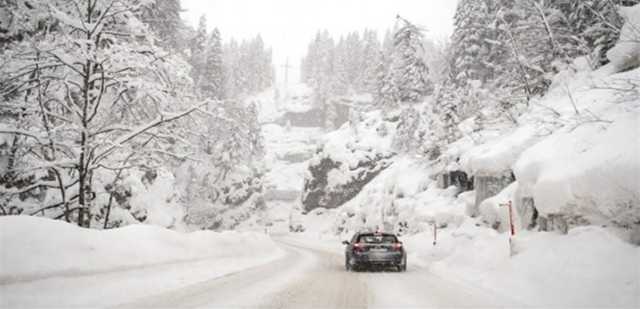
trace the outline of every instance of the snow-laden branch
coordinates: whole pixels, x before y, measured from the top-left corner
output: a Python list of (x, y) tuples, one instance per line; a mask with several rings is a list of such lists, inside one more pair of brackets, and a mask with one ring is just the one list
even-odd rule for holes
[(93, 163), (99, 162), (111, 153), (136, 137), (141, 135), (150, 130), (165, 123), (179, 119), (192, 113), (195, 111), (201, 111), (202, 107), (206, 106), (209, 102), (204, 102), (177, 113), (163, 113), (150, 122), (131, 129), (131, 133), (126, 134), (120, 137), (109, 146), (94, 157)]
[(41, 138), (37, 132), (32, 132), (24, 130), (18, 129), (8, 129), (10, 130), (4, 129), (0, 129), (0, 133), (5, 134), (21, 135), (24, 136), (29, 137), (33, 139), (38, 143), (44, 146), (47, 142)]

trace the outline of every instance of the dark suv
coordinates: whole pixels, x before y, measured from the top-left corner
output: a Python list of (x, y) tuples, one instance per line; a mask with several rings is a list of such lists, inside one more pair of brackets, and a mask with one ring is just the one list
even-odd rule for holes
[(345, 252), (345, 268), (348, 270), (357, 270), (365, 266), (394, 266), (400, 271), (405, 271), (407, 263), (406, 252), (402, 244), (394, 234), (382, 233), (361, 232), (355, 234), (350, 241), (342, 241), (346, 245)]

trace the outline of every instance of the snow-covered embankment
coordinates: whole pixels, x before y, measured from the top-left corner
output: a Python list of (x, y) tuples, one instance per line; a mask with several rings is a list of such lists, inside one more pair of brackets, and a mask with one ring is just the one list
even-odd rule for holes
[(211, 273), (219, 275), (269, 262), (281, 257), (284, 253), (267, 235), (245, 232), (225, 232), (199, 231), (185, 234), (150, 225), (132, 225), (121, 228), (108, 230), (95, 230), (85, 229), (60, 221), (28, 216), (0, 216), (0, 284), (34, 280), (58, 276), (69, 276), (86, 275), (146, 267), (155, 265), (217, 259), (224, 260), (224, 263), (210, 263), (218, 269), (211, 269)]

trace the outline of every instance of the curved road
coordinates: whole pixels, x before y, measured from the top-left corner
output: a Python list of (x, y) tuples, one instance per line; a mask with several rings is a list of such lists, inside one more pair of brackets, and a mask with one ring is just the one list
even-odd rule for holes
[(403, 273), (389, 272), (345, 272), (343, 265), (343, 257), (339, 253), (311, 247), (291, 239), (277, 239), (287, 253), (284, 258), (264, 265), (184, 287), (180, 289), (149, 296), (130, 303), (121, 304), (115, 308), (146, 308), (169, 307), (192, 308), (377, 308), (401, 307), (406, 308), (447, 307), (523, 307), (519, 304), (487, 291), (451, 282), (436, 276), (424, 269), (409, 266), (408, 271)]

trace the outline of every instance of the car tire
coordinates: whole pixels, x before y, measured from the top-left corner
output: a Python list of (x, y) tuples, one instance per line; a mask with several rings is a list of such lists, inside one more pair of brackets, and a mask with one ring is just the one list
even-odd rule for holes
[(353, 270), (351, 265), (350, 264), (349, 258), (345, 258), (345, 267), (346, 271), (351, 271)]
[(397, 265), (397, 268), (399, 272), (405, 272), (407, 268), (407, 264), (406, 257), (402, 262), (401, 264)]

